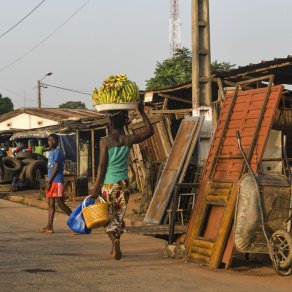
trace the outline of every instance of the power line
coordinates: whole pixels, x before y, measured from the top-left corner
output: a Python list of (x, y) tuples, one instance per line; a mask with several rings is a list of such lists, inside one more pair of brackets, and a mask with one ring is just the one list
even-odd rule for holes
[(46, 0), (42, 0), (37, 6), (26, 15), (19, 21), (14, 25), (6, 31), (0, 35), (0, 38), (4, 37), (7, 34), (22, 22), (34, 12), (37, 8), (43, 4)]
[[(12, 95), (16, 95), (22, 98), (18, 98), (14, 97), (11, 99), (16, 100), (23, 100), (24, 98), (28, 101), (35, 102), (37, 101), (31, 98), (27, 98), (25, 95), (15, 92), (15, 91), (2, 86), (0, 86), (0, 88), (1, 88), (8, 92), (14, 94)], [(45, 106), (49, 106), (48, 104), (44, 104)]]
[(73, 89), (66, 88), (54, 85), (46, 84), (47, 83), (42, 83), (40, 84), (48, 87), (50, 87), (55, 88), (63, 90), (77, 93), (87, 95), (92, 96), (92, 94), (88, 93)]
[(5, 89), (3, 90), (7, 90), (6, 91), (19, 96), (21, 97), (25, 97), (23, 95), (16, 92), (12, 90), (2, 86), (0, 86), (0, 88)]
[(15, 91), (2, 86), (0, 86), (0, 88), (1, 88), (8, 92), (14, 94), (12, 95), (16, 95), (20, 97), (18, 98), (13, 97), (13, 99), (19, 100), (23, 100), (21, 99), (25, 98), (30, 101), (34, 101), (35, 103), (35, 100), (28, 98), (26, 98), (26, 96), (22, 94), (15, 92)]
[(67, 23), (80, 11), (92, 0), (88, 0), (79, 8), (68, 18), (60, 25), (54, 30), (46, 37), (43, 39), (28, 51), (24, 54), (9, 64), (1, 68), (0, 71), (1, 72), (7, 69), (25, 57), (41, 45), (52, 36), (59, 30)]

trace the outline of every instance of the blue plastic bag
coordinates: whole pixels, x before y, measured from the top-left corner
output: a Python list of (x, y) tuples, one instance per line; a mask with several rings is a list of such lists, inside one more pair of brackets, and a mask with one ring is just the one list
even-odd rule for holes
[[(69, 217), (67, 224), (72, 231), (81, 234), (89, 234), (91, 233), (91, 229), (88, 229), (86, 226), (82, 213), (82, 205), (83, 203), (80, 203), (78, 207), (74, 210), (73, 211)], [(86, 208), (88, 206), (94, 204), (94, 199), (90, 198), (86, 198), (84, 203)]]

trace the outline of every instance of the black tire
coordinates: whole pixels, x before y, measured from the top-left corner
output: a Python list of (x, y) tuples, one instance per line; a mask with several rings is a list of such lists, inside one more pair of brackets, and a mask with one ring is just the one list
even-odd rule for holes
[(13, 179), (13, 177), (18, 175), (19, 171), (12, 171), (5, 169), (4, 175), (4, 179), (2, 179), (4, 180), (0, 179), (0, 183), (11, 183)]
[(19, 180), (23, 182), (26, 180), (26, 171), (28, 167), (26, 164), (25, 167), (24, 165), (19, 175)]
[(22, 169), (22, 163), (19, 159), (10, 157), (4, 157), (3, 160), (4, 170), (10, 172), (16, 172)]
[(278, 230), (273, 233), (273, 234), (270, 241), (271, 241), (271, 245), (273, 249), (274, 257), (278, 266), (279, 270), (285, 270), (291, 268), (292, 262), (292, 238), (291, 234), (284, 230)]
[(15, 155), (18, 155), (15, 157), (22, 159), (29, 158), (33, 158), (31, 159), (37, 160), (38, 157), (36, 153), (32, 153), (27, 151), (23, 151), (19, 152)]
[(39, 188), (41, 179), (44, 178), (47, 173), (47, 165), (45, 161), (39, 160), (37, 160), (28, 165), (25, 174), (26, 178), (29, 182), (29, 185), (33, 188)]
[(22, 160), (22, 162), (24, 165), (28, 165), (36, 161), (35, 159), (30, 158), (26, 158)]
[(48, 160), (47, 157), (44, 156), (39, 154), (35, 153), (37, 156), (37, 160), (45, 161), (47, 163)]

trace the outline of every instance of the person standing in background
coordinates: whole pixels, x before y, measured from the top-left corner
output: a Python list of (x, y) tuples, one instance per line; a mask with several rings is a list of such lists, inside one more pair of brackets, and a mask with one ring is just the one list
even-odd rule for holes
[(0, 176), (1, 180), (4, 180), (5, 178), (5, 171), (4, 166), (3, 157), (6, 157), (7, 156), (6, 149), (5, 145), (1, 144), (0, 153), (0, 173), (1, 171)]
[(64, 176), (63, 172), (64, 160), (63, 155), (58, 145), (58, 136), (55, 134), (50, 134), (48, 138), (48, 144), (50, 149), (48, 161), (48, 176), (46, 184), (46, 197), (48, 200), (48, 204), (49, 208), (48, 213), (48, 221), (47, 226), (40, 229), (39, 232), (44, 233), (54, 233), (53, 227), (53, 223), (55, 212), (55, 203), (57, 200), (58, 207), (64, 211), (69, 217), (72, 212), (71, 209), (65, 204), (64, 199)]

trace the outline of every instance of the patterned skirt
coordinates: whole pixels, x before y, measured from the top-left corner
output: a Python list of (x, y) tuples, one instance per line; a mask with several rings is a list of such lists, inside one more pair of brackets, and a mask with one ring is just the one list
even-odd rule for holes
[(106, 233), (110, 232), (114, 232), (117, 238), (125, 231), (125, 224), (123, 220), (125, 214), (129, 196), (128, 185), (129, 185), (128, 180), (122, 180), (117, 183), (113, 184), (104, 184), (102, 187), (102, 197), (107, 200), (110, 204), (109, 209), (109, 215), (111, 219), (109, 223), (104, 227)]

